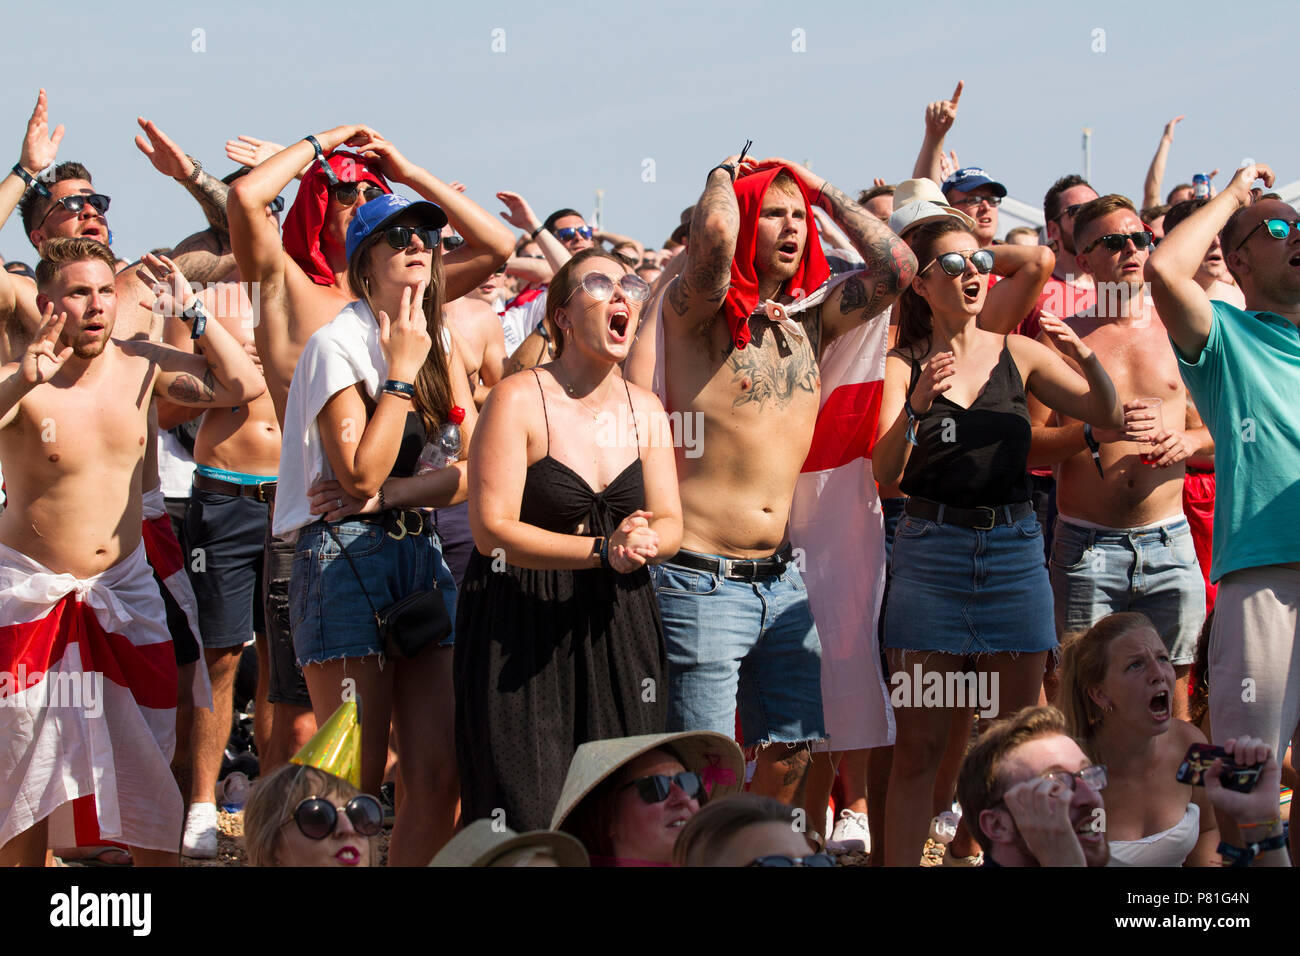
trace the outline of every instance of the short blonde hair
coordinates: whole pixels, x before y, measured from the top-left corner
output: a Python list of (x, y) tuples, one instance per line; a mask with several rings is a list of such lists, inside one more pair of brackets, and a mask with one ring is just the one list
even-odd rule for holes
[(42, 243), (40, 250), (41, 258), (34, 271), (38, 290), (43, 293), (48, 292), (50, 286), (58, 277), (63, 266), (81, 261), (97, 260), (105, 263), (113, 275), (117, 273), (117, 260), (110, 248), (97, 240), (78, 237), (74, 238), (53, 238)]
[(284, 824), (291, 821), (293, 811), (302, 801), (312, 797), (338, 796), (348, 801), (362, 793), (348, 781), (313, 767), (294, 764), (288, 764), (255, 782), (244, 810), (244, 839), (247, 861), (250, 866), (267, 867), (279, 865), (278, 856)]

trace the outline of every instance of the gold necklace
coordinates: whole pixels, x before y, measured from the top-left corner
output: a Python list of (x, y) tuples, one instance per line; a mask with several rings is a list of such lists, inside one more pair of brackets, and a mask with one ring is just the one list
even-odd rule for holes
[(576, 393), (573, 385), (564, 383), (563, 387), (567, 395), (584, 406), (587, 410), (591, 412), (594, 420), (598, 421), (602, 413), (602, 409), (594, 408), (580, 397)]

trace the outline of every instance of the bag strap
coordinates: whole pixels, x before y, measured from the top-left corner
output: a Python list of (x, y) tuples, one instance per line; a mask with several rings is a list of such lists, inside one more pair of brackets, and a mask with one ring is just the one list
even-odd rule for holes
[(373, 604), (352, 560), (332, 526), (327, 521), (326, 530), (338, 546), (340, 551), (347, 561), (370, 608), (376, 624), (377, 631), (382, 637), (381, 617)]

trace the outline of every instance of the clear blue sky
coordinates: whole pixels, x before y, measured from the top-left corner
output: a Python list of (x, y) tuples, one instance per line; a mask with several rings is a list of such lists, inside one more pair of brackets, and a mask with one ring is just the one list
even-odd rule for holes
[[(983, 165), (1019, 198), (1037, 205), (1056, 176), (1081, 170), (1080, 128), (1094, 129), (1092, 180), (1098, 190), (1137, 194), (1165, 121), (1182, 112), (1165, 186), (1219, 166), (1219, 186), (1245, 156), (1272, 163), (1282, 184), (1300, 178), (1294, 109), (1300, 82), (1291, 28), (1295, 8), (1277, 1), (1250, 4), (1097, 2), (1080, 11), (1042, 2), (722, 4), (676, 0), (632, 4), (484, 2), (417, 6), (398, 20), (392, 5), (280, 2), (256, 4), (68, 3), (10, 14), (0, 40), (0, 139), (13, 163), (39, 86), (48, 89), (51, 119), (69, 128), (59, 158), (83, 161), (114, 202), (109, 217), (119, 254), (132, 259), (151, 246), (169, 244), (203, 225), (201, 213), (179, 186), (161, 178), (132, 144), (137, 114), (150, 118), (219, 176), (233, 167), (222, 151), (225, 140), (243, 132), (284, 143), (343, 122), (368, 122), (437, 176), (467, 182), (470, 196), (496, 212), (498, 188), (522, 192), (540, 215), (567, 204), (588, 212), (603, 187), (607, 227), (658, 246), (698, 195), (708, 169), (752, 137), (755, 155), (805, 160), (846, 191), (908, 176), (920, 139), (924, 103), (949, 96), (958, 78), (966, 84), (951, 142), (963, 163)], [(35, 260), (15, 214), (0, 234), (0, 252), (7, 258)], [(655, 182), (641, 181), (645, 159), (654, 160)], [(493, 52), (493, 30), (504, 30), (505, 52)], [(1105, 52), (1094, 52), (1096, 29), (1104, 30)], [(205, 52), (194, 52), (196, 29), (204, 31)], [(807, 52), (791, 50), (801, 29)]]

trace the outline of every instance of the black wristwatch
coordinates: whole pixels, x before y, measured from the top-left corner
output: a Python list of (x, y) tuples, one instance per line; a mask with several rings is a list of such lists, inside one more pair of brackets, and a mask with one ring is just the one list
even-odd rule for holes
[(710, 170), (708, 175), (709, 177), (714, 170), (722, 169), (727, 171), (733, 183), (735, 182), (738, 168), (736, 164), (728, 163), (722, 163), (724, 164), (719, 164)]
[(535, 229), (530, 233), (531, 240), (535, 241), (537, 237), (545, 228), (545, 224), (541, 224)]

